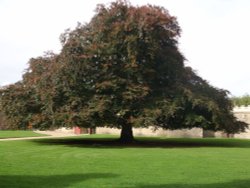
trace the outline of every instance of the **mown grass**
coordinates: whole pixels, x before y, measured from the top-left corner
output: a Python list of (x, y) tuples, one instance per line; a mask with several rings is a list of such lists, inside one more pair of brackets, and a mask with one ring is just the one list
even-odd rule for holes
[(226, 139), (177, 139), (155, 138), (137, 138), (137, 142), (129, 145), (118, 144), (116, 137), (102, 136), (89, 136), (59, 139), (43, 139), (30, 141), (10, 141), (0, 142), (0, 187), (26, 188), (33, 187), (39, 188), (48, 187), (67, 187), (110, 188), (114, 187), (119, 188), (197, 188), (203, 187), (208, 188), (248, 188), (250, 184), (250, 140)]
[(0, 139), (9, 138), (16, 138), (27, 137), (31, 137), (46, 136), (46, 135), (41, 134), (33, 132), (34, 131), (18, 130), (1, 130), (0, 133)]

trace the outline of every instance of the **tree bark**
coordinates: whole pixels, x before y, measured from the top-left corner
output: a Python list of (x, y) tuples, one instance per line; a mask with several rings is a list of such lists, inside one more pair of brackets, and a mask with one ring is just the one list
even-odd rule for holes
[(125, 123), (127, 124), (123, 124), (122, 127), (119, 141), (123, 143), (130, 143), (134, 141), (133, 133), (132, 129), (132, 125), (129, 123)]

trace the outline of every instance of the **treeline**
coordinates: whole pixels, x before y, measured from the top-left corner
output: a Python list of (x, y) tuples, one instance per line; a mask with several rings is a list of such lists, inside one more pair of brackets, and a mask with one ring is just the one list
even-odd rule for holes
[(250, 95), (249, 94), (245, 94), (245, 95), (237, 97), (232, 97), (232, 101), (235, 107), (236, 106), (246, 106), (250, 105)]

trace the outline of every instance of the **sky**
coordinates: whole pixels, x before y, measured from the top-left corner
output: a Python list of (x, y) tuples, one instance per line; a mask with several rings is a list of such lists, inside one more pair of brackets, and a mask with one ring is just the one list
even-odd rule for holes
[[(170, 14), (177, 17), (179, 24), (182, 29), (182, 34), (179, 40), (179, 48), (186, 59), (185, 65), (192, 67), (201, 77), (205, 79), (214, 86), (230, 91), (233, 96), (238, 96), (250, 94), (250, 60), (250, 10), (250, 0), (130, 0), (131, 4), (136, 5), (140, 5), (151, 4), (165, 7)], [(29, 59), (33, 57), (43, 56), (46, 51), (60, 52), (61, 47), (59, 39), (60, 35), (68, 28), (74, 29), (78, 22), (84, 23), (89, 22), (93, 15), (96, 5), (101, 3), (106, 4), (110, 3), (110, 0), (18, 0), (0, 0), (0, 86), (17, 82), (22, 79), (22, 75), (27, 68)]]

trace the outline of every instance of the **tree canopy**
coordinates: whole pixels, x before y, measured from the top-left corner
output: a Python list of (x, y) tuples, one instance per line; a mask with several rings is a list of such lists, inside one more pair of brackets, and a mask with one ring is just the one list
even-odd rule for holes
[(221, 131), (232, 133), (244, 131), (246, 124), (236, 120), (232, 113), (232, 104), (225, 90), (213, 87), (206, 81), (197, 75), (191, 68), (184, 65), (185, 59), (178, 48), (178, 40), (181, 30), (175, 17), (171, 16), (165, 8), (151, 5), (136, 7), (125, 1), (112, 2), (109, 6), (99, 5), (94, 16), (90, 22), (85, 24), (79, 24), (73, 31), (69, 30), (61, 35), (62, 50), (58, 55), (49, 53), (42, 57), (34, 58), (30, 60), (28, 69), (20, 82), (1, 90), (1, 108), (11, 122), (19, 127), (31, 126), (39, 128), (43, 128), (63, 126), (72, 126), (93, 127), (104, 126), (121, 128), (121, 141), (128, 142), (133, 140), (132, 127), (146, 127), (153, 126), (168, 129), (178, 129), (198, 127), (208, 130)]

